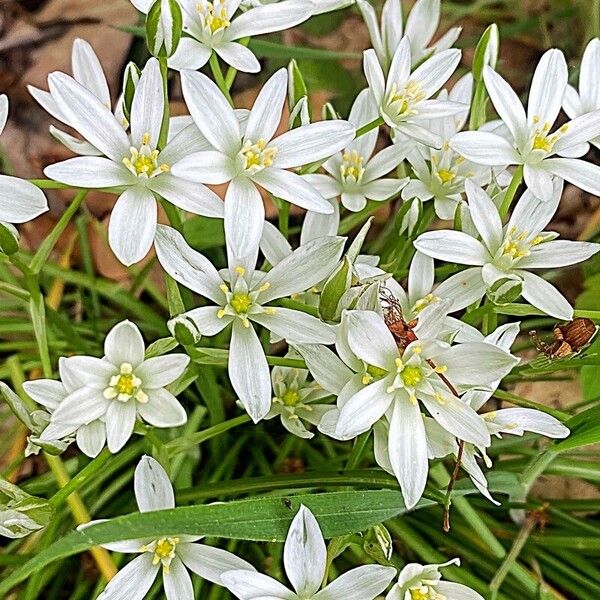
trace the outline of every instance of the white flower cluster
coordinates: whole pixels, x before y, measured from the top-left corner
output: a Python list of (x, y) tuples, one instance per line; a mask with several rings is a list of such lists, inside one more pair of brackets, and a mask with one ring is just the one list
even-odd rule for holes
[[(124, 447), (139, 422), (156, 427), (180, 427), (188, 418), (176, 395), (182, 390), (203, 338), (230, 331), (227, 359), (230, 385), (254, 423), (277, 416), (286, 430), (307, 440), (319, 433), (344, 441), (374, 430), (376, 463), (397, 478), (408, 509), (423, 497), (431, 459), (457, 455), (478, 489), (492, 500), (478, 458), (485, 460), (494, 435), (534, 432), (554, 438), (566, 437), (568, 429), (548, 414), (525, 408), (478, 412), (520, 360), (510, 353), (520, 323), (508, 323), (483, 334), (459, 318), (467, 307), (502, 305), (521, 297), (548, 316), (571, 321), (573, 307), (551, 283), (530, 271), (578, 264), (600, 251), (599, 244), (556, 240), (558, 234), (545, 230), (558, 208), (564, 181), (600, 196), (600, 167), (582, 158), (600, 140), (599, 39), (589, 43), (580, 70), (579, 92), (567, 85), (567, 65), (560, 50), (548, 50), (535, 70), (526, 111), (514, 91), (496, 71), (492, 41), (479, 77), (463, 76), (450, 91), (442, 89), (461, 61), (461, 51), (451, 47), (461, 31), (453, 29), (432, 45), (440, 14), (440, 0), (418, 0), (404, 24), (400, 0), (386, 0), (380, 23), (371, 4), (357, 0), (374, 46), (363, 54), (367, 88), (358, 95), (347, 118), (310, 122), (305, 110), (298, 126), (282, 132), (280, 126), (293, 71), (280, 69), (265, 82), (251, 110), (234, 109), (221, 70), (214, 80), (196, 70), (220, 59), (236, 70), (254, 73), (261, 69), (246, 38), (291, 27), (317, 14), (346, 6), (352, 2), (309, 1), (178, 0), (183, 32), (169, 30), (177, 20), (169, 12), (172, 2), (163, 2), (157, 47), (174, 50), (149, 59), (142, 69), (129, 65), (124, 89), (114, 108), (102, 68), (90, 45), (78, 39), (73, 46), (73, 74), (50, 73), (47, 90), (29, 89), (38, 102), (72, 133), (52, 127), (51, 135), (79, 156), (45, 167), (46, 177), (75, 188), (104, 190), (118, 195), (109, 224), (109, 245), (123, 265), (136, 264), (153, 248), (165, 273), (197, 295), (199, 305), (169, 321), (171, 332), (183, 325), (192, 335), (185, 354), (147, 353), (140, 331), (129, 320), (119, 323), (105, 336), (103, 357), (73, 356), (59, 359), (59, 379), (26, 382), (25, 391), (48, 411), (48, 423), (39, 440), (73, 440), (88, 457), (96, 456), (106, 444), (114, 454)], [(194, 598), (188, 569), (229, 589), (238, 598), (369, 600), (384, 592), (397, 574), (395, 568), (370, 565), (355, 568), (321, 589), (327, 560), (324, 539), (313, 514), (303, 506), (293, 520), (283, 554), (291, 589), (257, 571), (245, 561), (184, 536), (110, 544), (109, 550), (141, 553), (107, 587), (101, 598), (143, 598), (162, 566), (166, 596), (172, 600)], [(353, 243), (338, 235), (341, 213), (358, 211), (402, 195), (413, 223), (406, 252), (413, 253), (406, 289), (371, 256), (358, 255), (368, 229), (364, 228)], [(386, 600), (469, 600), (481, 597), (464, 586), (441, 581), (440, 565), (406, 565)], [(227, 267), (223, 268), (187, 244), (180, 222), (158, 225), (158, 203), (168, 206), (181, 218), (188, 212), (224, 220)], [(29, 181), (3, 175), (0, 179), (0, 225), (25, 222), (48, 210), (44, 194)], [(173, 491), (166, 474), (154, 460), (145, 457), (136, 470), (135, 491), (141, 511), (174, 507)], [(290, 203), (306, 210), (298, 247), (292, 248), (286, 234), (265, 220), (264, 193), (288, 210)], [(500, 119), (466, 130), (475, 86), (487, 93)], [(178, 70), (189, 116), (169, 118), (165, 73), (168, 67)], [(446, 228), (422, 232), (421, 204), (431, 199)], [(267, 341), (287, 343), (287, 361), (270, 370)], [(434, 260), (465, 266), (437, 283)], [(131, 0), (151, 20), (155, 3), (150, 0)], [(8, 100), (0, 95), (0, 130), (6, 122)], [(554, 129), (561, 106), (572, 120)], [(208, 186), (228, 184), (223, 200)], [(514, 194), (522, 180), (527, 188), (513, 207)], [(388, 145), (375, 150), (385, 133)]]

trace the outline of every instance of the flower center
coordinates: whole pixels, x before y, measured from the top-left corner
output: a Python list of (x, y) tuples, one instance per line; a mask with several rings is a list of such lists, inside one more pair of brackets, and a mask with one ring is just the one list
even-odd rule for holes
[[(561, 126), (558, 131), (550, 135), (549, 132), (551, 124), (546, 121), (544, 124), (535, 128), (533, 132), (532, 141), (532, 150), (539, 150), (547, 154), (551, 153), (556, 142), (568, 129), (568, 124)], [(537, 125), (539, 124), (540, 120), (539, 116), (535, 115), (532, 121)]]
[(420, 367), (417, 366), (407, 365), (402, 370), (400, 374), (403, 381), (406, 386), (410, 386), (412, 387), (420, 383), (423, 378), (423, 373)]
[(248, 311), (252, 304), (252, 301), (248, 293), (235, 293), (230, 301), (230, 305), (232, 306), (236, 313), (241, 314), (247, 314)]
[(296, 406), (301, 400), (300, 394), (298, 390), (292, 389), (287, 389), (285, 393), (282, 395), (281, 400), (283, 401), (284, 405), (292, 407)]
[(342, 180), (346, 183), (357, 183), (361, 180), (365, 170), (363, 166), (364, 157), (358, 154), (356, 150), (351, 151), (343, 154), (343, 162), (340, 168)]
[(153, 553), (153, 557), (152, 564), (155, 565), (162, 563), (164, 573), (169, 574), (171, 563), (176, 554), (175, 550), (180, 541), (180, 539), (176, 537), (169, 537), (156, 540), (147, 545), (142, 545), (139, 552), (146, 552)]
[(149, 144), (151, 138), (149, 133), (145, 133), (142, 139), (142, 144), (139, 149), (130, 146), (130, 157), (123, 158), (123, 163), (131, 173), (139, 177), (151, 178), (169, 171), (170, 167), (166, 164), (158, 165), (159, 150), (151, 148)]
[(197, 5), (197, 11), (198, 11), (203, 29), (208, 30), (212, 34), (225, 29), (231, 25), (225, 5), (225, 0), (201, 0)]
[(415, 302), (411, 310), (415, 313), (419, 313), (432, 303), (439, 299), (431, 293)]
[(443, 184), (451, 183), (455, 178), (456, 174), (449, 170), (443, 169), (436, 172), (439, 178)]
[(446, 600), (446, 596), (436, 592), (431, 586), (421, 585), (418, 587), (414, 587), (409, 589), (410, 595), (411, 600)]
[(531, 255), (531, 247), (539, 244), (544, 241), (544, 237), (540, 235), (530, 240), (530, 233), (525, 231), (519, 232), (515, 226), (512, 226), (505, 236), (504, 242), (501, 248), (501, 257), (509, 260), (511, 264), (507, 265), (512, 267), (512, 263), (518, 261), (522, 258)]
[(133, 372), (132, 364), (128, 363), (123, 363), (120, 367), (119, 374), (111, 377), (109, 382), (109, 386), (104, 390), (103, 395), (107, 400), (116, 399), (122, 402), (128, 402), (133, 396), (138, 402), (145, 403), (148, 401), (148, 397), (141, 388), (142, 382)]
[(250, 140), (246, 141), (240, 152), (242, 160), (242, 164), (244, 171), (250, 175), (255, 174), (272, 165), (277, 152), (276, 148), (272, 146), (267, 146), (267, 141), (261, 138), (255, 143)]
[(424, 99), (425, 95), (422, 90), (421, 83), (414, 81), (409, 81), (402, 90), (397, 90), (397, 84), (393, 84), (389, 94), (387, 103), (388, 113), (393, 118), (399, 120), (418, 113), (414, 110), (413, 105)]

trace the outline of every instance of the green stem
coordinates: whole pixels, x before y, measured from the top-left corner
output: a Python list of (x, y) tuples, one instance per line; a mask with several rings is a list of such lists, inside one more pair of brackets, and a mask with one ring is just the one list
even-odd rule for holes
[(379, 117), (378, 118), (364, 125), (357, 129), (355, 135), (355, 139), (360, 137), (379, 126), (384, 124), (383, 118)]
[[(234, 67), (230, 66), (227, 71), (225, 78), (225, 85), (228, 91), (230, 90), (233, 84), (238, 71)], [(237, 43), (247, 47), (250, 42), (251, 37), (247, 37), (240, 39)]]
[(233, 106), (233, 102), (231, 97), (226, 83), (216, 54), (213, 52), (210, 57), (209, 64), (217, 85), (229, 103)]
[(278, 218), (279, 230), (287, 240), (289, 233), (289, 218), (290, 206), (288, 202), (282, 201), (279, 206), (278, 214)]
[(522, 181), (524, 169), (523, 165), (519, 165), (516, 170), (506, 191), (499, 212), (502, 219), (504, 219), (508, 213), (515, 195)]
[(162, 150), (167, 143), (169, 128), (169, 119), (170, 113), (169, 109), (168, 88), (168, 72), (167, 59), (164, 57), (159, 57), (159, 64), (163, 88), (164, 106), (160, 132), (157, 144), (158, 149)]
[(76, 195), (50, 233), (40, 245), (32, 259), (29, 267), (33, 275), (37, 275), (41, 271), (54, 247), (70, 221), (81, 205), (89, 190), (80, 190)]
[(171, 456), (187, 449), (201, 444), (208, 440), (217, 436), (231, 429), (250, 421), (250, 417), (245, 414), (212, 426), (202, 431), (179, 438), (167, 443), (165, 447)]

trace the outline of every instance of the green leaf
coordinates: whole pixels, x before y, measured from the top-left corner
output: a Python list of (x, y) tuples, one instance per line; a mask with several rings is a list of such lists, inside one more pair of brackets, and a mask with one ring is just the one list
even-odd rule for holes
[(576, 415), (564, 423), (571, 431), (569, 437), (555, 445), (553, 449), (560, 452), (577, 448), (600, 442), (600, 406), (595, 406), (587, 410)]
[(164, 337), (166, 338), (161, 338), (150, 344), (147, 348), (145, 354), (145, 359), (154, 358), (152, 357), (161, 356), (169, 352), (178, 346), (179, 342), (173, 337)]
[(352, 280), (352, 261), (346, 256), (338, 266), (323, 287), (319, 304), (319, 313), (322, 320), (327, 321), (334, 321), (338, 315), (338, 307), (341, 297), (350, 287)]
[(199, 251), (223, 246), (225, 242), (224, 228), (222, 219), (211, 218), (199, 216), (184, 221), (183, 233), (186, 240), (190, 246)]
[(330, 61), (334, 61), (342, 59), (349, 59), (362, 60), (362, 54), (351, 52), (343, 52), (324, 50), (316, 48), (292, 46), (285, 45), (280, 43), (253, 39), (250, 42), (249, 47), (257, 57), (283, 59), (283, 60), (300, 59)]
[[(302, 504), (307, 506), (315, 515), (326, 538), (336, 537), (363, 530), (406, 512), (401, 492), (389, 490), (371, 490), (365, 491), (335, 492), (277, 498), (258, 498), (218, 504), (184, 507), (167, 510), (126, 515), (87, 527), (81, 531), (74, 531), (48, 547), (0, 582), (0, 598), (17, 584), (56, 561), (87, 550), (96, 545), (127, 539), (144, 538), (156, 538), (186, 534), (244, 540), (280, 542), (285, 540), (290, 523)], [(419, 507), (432, 506), (433, 500), (420, 500)]]

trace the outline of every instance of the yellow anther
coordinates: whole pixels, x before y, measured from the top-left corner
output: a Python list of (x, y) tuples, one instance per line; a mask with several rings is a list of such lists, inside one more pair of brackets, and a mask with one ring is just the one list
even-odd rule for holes
[(367, 385), (371, 383), (373, 381), (373, 377), (370, 374), (366, 373), (362, 376), (362, 380), (363, 385)]
[(226, 284), (222, 283), (224, 284), (219, 285), (219, 289), (224, 293), (228, 293), (229, 292), (229, 288)]
[(250, 326), (250, 322), (248, 318), (244, 318), (242, 322), (245, 328), (249, 328)]
[(227, 311), (223, 308), (218, 311), (217, 316), (220, 320), (221, 319), (225, 316), (226, 312)]
[(266, 307), (264, 310), (265, 314), (273, 316), (277, 312), (275, 307)]
[(271, 283), (270, 282), (266, 282), (263, 284), (258, 288), (260, 292), (262, 292), (266, 291), (271, 287)]
[(238, 275), (243, 277), (245, 275), (246, 271), (244, 267), (240, 266), (236, 266), (234, 270)]
[(422, 347), (420, 346), (415, 346), (412, 350), (414, 354), (420, 354), (422, 351)]
[(444, 405), (447, 403), (447, 399), (442, 396), (439, 392), (436, 392), (434, 395), (435, 400), (439, 403), (439, 404)]
[(395, 362), (397, 368), (399, 369), (403, 367), (403, 363), (401, 358), (400, 357), (396, 357), (394, 362)]
[(364, 171), (363, 165), (364, 157), (358, 154), (357, 150), (353, 150), (350, 152), (343, 153), (343, 162), (340, 168), (342, 180), (346, 181), (349, 180), (352, 182), (359, 182), (362, 178)]
[(144, 133), (142, 137), (142, 144), (145, 145), (149, 145), (151, 138), (150, 133)]
[(439, 374), (444, 374), (447, 370), (447, 366), (445, 365), (440, 365), (435, 367), (435, 372)]
[(277, 152), (276, 147), (267, 147), (267, 141), (262, 138), (255, 143), (250, 140), (246, 142), (240, 152), (240, 155), (244, 160), (243, 166), (245, 171), (250, 174), (258, 173), (266, 167), (272, 166), (275, 157)]
[(452, 182), (455, 178), (456, 176), (452, 171), (446, 170), (440, 170), (436, 173), (440, 179), (444, 184)]
[(418, 403), (417, 397), (413, 394), (410, 394), (409, 397), (410, 402), (414, 405), (416, 406)]

